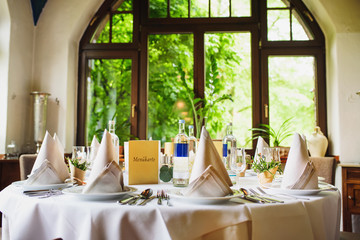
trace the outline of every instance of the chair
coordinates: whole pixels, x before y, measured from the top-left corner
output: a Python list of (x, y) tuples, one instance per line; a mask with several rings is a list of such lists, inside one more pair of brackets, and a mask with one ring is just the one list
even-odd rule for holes
[(37, 155), (35, 154), (24, 154), (19, 157), (20, 174), (20, 179), (22, 180), (26, 180), (28, 175), (30, 174), (33, 166), (35, 162)]
[(312, 161), (317, 171), (318, 175), (319, 176), (325, 178), (324, 182), (331, 184), (334, 184), (335, 170), (335, 163), (336, 161), (334, 157), (310, 157), (310, 161)]

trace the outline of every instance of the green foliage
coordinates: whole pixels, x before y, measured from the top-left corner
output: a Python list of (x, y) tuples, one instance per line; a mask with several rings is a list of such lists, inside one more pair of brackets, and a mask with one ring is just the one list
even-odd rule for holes
[(160, 168), (159, 178), (164, 182), (169, 182), (173, 177), (173, 167), (167, 166), (169, 165), (165, 165)]
[(258, 155), (258, 160), (252, 162), (252, 168), (255, 172), (260, 173), (267, 171), (272, 174), (269, 170), (274, 168), (277, 167), (277, 172), (282, 173), (281, 164), (281, 162), (274, 161), (274, 160), (267, 162), (266, 160), (266, 156), (259, 154)]
[(130, 105), (131, 83), (131, 59), (96, 59), (92, 60), (93, 66), (90, 73), (91, 75), (91, 82), (89, 83), (88, 98), (88, 106), (87, 111), (88, 117), (87, 124), (87, 139), (90, 143), (94, 135), (99, 137), (108, 126), (109, 120), (116, 120), (116, 126), (115, 133), (119, 136), (120, 145), (123, 145), (123, 142), (129, 140), (130, 136)]
[(77, 168), (83, 171), (86, 171), (90, 164), (91, 163), (85, 162), (87, 161), (81, 162), (78, 160), (80, 159), (76, 159), (66, 158), (69, 163), (70, 163)]
[(276, 147), (279, 146), (285, 140), (293, 134), (293, 130), (292, 132), (291, 127), (292, 122), (290, 121), (294, 118), (287, 118), (281, 125), (278, 130), (273, 129), (270, 125), (266, 124), (259, 124), (260, 128), (252, 128), (248, 130), (254, 131), (253, 132), (253, 137), (251, 140), (257, 139), (260, 136), (265, 139), (269, 139), (269, 136), (272, 141), (272, 146)]

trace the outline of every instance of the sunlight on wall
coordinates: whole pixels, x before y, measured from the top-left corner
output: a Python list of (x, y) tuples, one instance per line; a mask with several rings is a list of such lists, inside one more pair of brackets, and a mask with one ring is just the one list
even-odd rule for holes
[(7, 120), (7, 108), (8, 86), (8, 77), (9, 55), (10, 33), (10, 18), (7, 1), (0, 1), (0, 37), (1, 35), (0, 42), (0, 73), (1, 71), (0, 78), (0, 153), (5, 153), (6, 140)]

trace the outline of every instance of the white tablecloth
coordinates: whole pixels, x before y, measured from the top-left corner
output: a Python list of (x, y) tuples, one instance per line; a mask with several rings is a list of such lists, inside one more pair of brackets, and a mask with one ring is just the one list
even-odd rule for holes
[[(286, 200), (284, 204), (263, 204), (251, 203), (237, 199), (222, 204), (212, 205), (196, 204), (184, 201), (171, 200), (173, 206), (157, 205), (155, 200), (144, 206), (137, 206), (119, 205), (116, 200), (108, 201), (83, 201), (67, 195), (60, 195), (42, 199), (23, 195), (22, 190), (14, 186), (9, 186), (0, 193), (0, 210), (3, 214), (2, 239), (31, 239), (35, 240), (61, 238), (65, 240), (78, 239), (199, 239), (302, 239), (339, 239), (340, 223), (340, 195), (338, 191), (325, 191), (313, 196), (307, 196), (311, 200)], [(151, 187), (156, 194), (156, 189), (168, 189), (173, 187), (169, 184), (159, 184), (157, 185), (139, 185), (135, 186), (140, 192), (146, 188)], [(248, 187), (257, 185), (256, 177), (247, 177), (242, 179), (242, 184)]]

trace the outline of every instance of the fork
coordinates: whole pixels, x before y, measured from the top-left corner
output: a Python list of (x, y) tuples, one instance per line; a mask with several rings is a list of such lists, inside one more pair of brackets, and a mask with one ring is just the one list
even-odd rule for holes
[(157, 203), (158, 205), (162, 205), (162, 203), (163, 191), (157, 191), (157, 197), (158, 199)]
[(170, 201), (170, 196), (167, 194), (168, 193), (163, 191), (164, 195), (164, 198), (167, 202), (167, 206), (172, 206), (171, 202)]
[(284, 201), (272, 198), (266, 197), (264, 195), (260, 194), (253, 189), (251, 188), (249, 188), (250, 192), (251, 192), (256, 196), (265, 200), (267, 200), (271, 202), (272, 203), (284, 203)]

